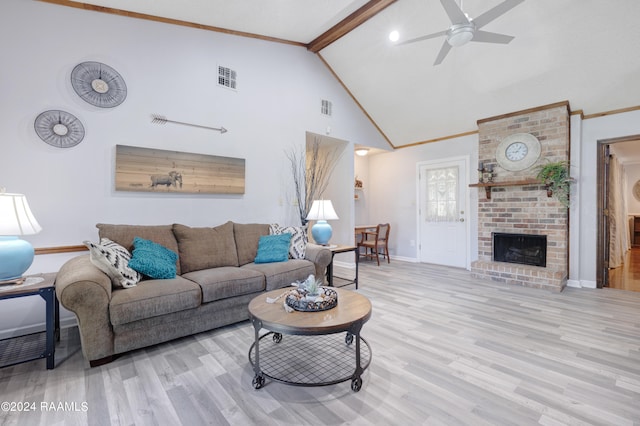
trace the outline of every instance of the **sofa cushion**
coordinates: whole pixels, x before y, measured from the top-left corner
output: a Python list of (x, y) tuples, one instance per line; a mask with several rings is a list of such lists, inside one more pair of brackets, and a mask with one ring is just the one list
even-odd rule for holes
[(291, 238), (291, 234), (287, 233), (286, 234), (270, 235), (260, 237), (256, 257), (254, 261), (256, 263), (260, 263), (283, 262), (288, 260), (289, 256), (289, 246)]
[(265, 278), (263, 274), (258, 271), (234, 267), (217, 267), (219, 268), (208, 269), (190, 272), (183, 275), (183, 277), (193, 281), (201, 286), (202, 292), (202, 297), (203, 303), (205, 303), (232, 297), (264, 291), (265, 287)]
[(129, 263), (130, 267), (142, 274), (153, 279), (169, 279), (176, 277), (176, 262), (179, 256), (174, 252), (161, 245), (149, 240), (138, 237), (134, 238), (134, 247), (133, 254)]
[(265, 235), (269, 235), (269, 224), (242, 224), (234, 223), (234, 233), (239, 265), (244, 265), (253, 262), (256, 256), (260, 237)]
[(89, 241), (84, 241), (85, 246), (90, 250), (90, 262), (110, 277), (113, 286), (118, 287), (129, 288), (134, 286), (141, 280), (141, 275), (135, 270), (129, 267), (129, 263), (131, 256), (127, 249), (116, 243), (106, 238), (102, 238), (99, 244), (95, 244)]
[(278, 224), (270, 224), (270, 233), (276, 235), (287, 233), (292, 234), (289, 250), (289, 257), (293, 259), (304, 259), (308, 242), (307, 227), (303, 226), (298, 227), (294, 226), (282, 226)]
[[(135, 237), (147, 239), (159, 244), (179, 254), (178, 248), (178, 244), (174, 235), (172, 225), (147, 226), (141, 225), (119, 225), (99, 223), (95, 226), (99, 229), (99, 238), (107, 238), (121, 245), (131, 252), (133, 249), (133, 242)], [(181, 275), (180, 265), (176, 262), (177, 274)]]
[(195, 308), (201, 304), (201, 290), (199, 285), (177, 275), (174, 279), (158, 280), (142, 280), (137, 286), (127, 289), (114, 289), (109, 307), (110, 322), (114, 325), (124, 324), (143, 319)]
[(269, 291), (274, 289), (286, 287), (299, 280), (304, 280), (311, 274), (315, 274), (315, 267), (313, 263), (307, 260), (299, 259), (290, 259), (284, 262), (257, 264), (253, 262), (242, 266), (241, 269), (249, 269), (260, 272), (265, 276), (266, 284), (265, 290)]
[(233, 224), (231, 221), (213, 228), (209, 227), (194, 228), (178, 224), (173, 224), (173, 231), (176, 237), (178, 244), (181, 269), (182, 274), (199, 270), (225, 266), (238, 266), (238, 260), (233, 230)]

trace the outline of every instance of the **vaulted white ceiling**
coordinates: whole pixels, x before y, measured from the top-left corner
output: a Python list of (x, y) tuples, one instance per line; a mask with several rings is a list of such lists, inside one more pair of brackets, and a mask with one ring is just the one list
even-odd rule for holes
[[(476, 120), (547, 104), (568, 100), (572, 109), (591, 114), (632, 107), (640, 106), (640, 24), (640, 0), (526, 0), (482, 29), (488, 31), (512, 35), (516, 38), (507, 45), (472, 42), (452, 50), (440, 65), (432, 65), (444, 41), (442, 37), (405, 45), (396, 45), (388, 40), (390, 30), (399, 30), (401, 41), (447, 29), (450, 22), (439, 0), (398, 0), (347, 34), (318, 52), (371, 118), (395, 147), (449, 136), (476, 130)], [(85, 0), (86, 3), (265, 36), (307, 44), (368, 2), (364, 0), (157, 0)], [(464, 11), (473, 18), (499, 4), (502, 0), (461, 0)]]

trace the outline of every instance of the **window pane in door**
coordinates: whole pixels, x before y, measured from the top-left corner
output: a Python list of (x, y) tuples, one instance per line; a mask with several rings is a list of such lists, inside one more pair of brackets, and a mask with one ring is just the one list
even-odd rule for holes
[(426, 174), (426, 186), (427, 196), (425, 221), (429, 222), (454, 222), (458, 220), (458, 201), (457, 197), (458, 179), (458, 167), (448, 167), (446, 168), (428, 170)]

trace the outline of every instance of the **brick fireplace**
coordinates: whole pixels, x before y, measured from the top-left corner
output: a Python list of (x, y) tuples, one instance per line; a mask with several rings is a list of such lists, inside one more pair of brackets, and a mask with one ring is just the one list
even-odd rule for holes
[[(568, 275), (568, 210), (553, 197), (548, 197), (545, 186), (535, 182), (536, 166), (549, 161), (568, 160), (569, 138), (569, 108), (568, 101), (478, 121), (479, 135), (479, 161), (495, 171), (492, 186), (478, 185), (478, 222), (478, 260), (471, 264), (472, 274), (476, 277), (518, 285), (561, 291), (565, 287)], [(501, 168), (496, 161), (496, 150), (503, 139), (516, 133), (530, 133), (540, 141), (540, 157), (532, 167), (518, 171), (509, 171)], [(513, 234), (513, 240), (507, 235), (506, 241), (516, 240), (515, 235), (543, 236), (546, 241), (544, 267), (520, 262), (518, 246), (508, 247), (511, 253), (508, 261), (495, 261), (494, 256), (494, 238), (496, 234)]]

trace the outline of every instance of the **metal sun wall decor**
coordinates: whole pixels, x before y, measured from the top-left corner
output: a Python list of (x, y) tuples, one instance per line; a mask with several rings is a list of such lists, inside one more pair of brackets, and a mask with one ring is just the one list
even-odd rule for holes
[(168, 119), (162, 115), (156, 114), (152, 114), (152, 123), (164, 125), (168, 122), (171, 123), (183, 125), (200, 128), (208, 129), (218, 131), (222, 134), (226, 133), (228, 130), (223, 127), (218, 128), (195, 124), (178, 121)]
[(245, 194), (245, 159), (199, 154), (128, 146), (116, 145), (115, 184), (115, 190), (120, 191), (153, 192), (166, 193), (234, 194)]
[(34, 127), (37, 134), (43, 141), (52, 146), (60, 148), (68, 148), (78, 145), (83, 139), (85, 135), (85, 130), (83, 125), (79, 119), (72, 114), (61, 110), (49, 110), (43, 112), (37, 116), (34, 122)]
[(71, 84), (76, 93), (85, 101), (97, 107), (104, 108), (111, 108), (120, 105), (125, 99), (127, 95), (127, 88), (124, 80), (120, 74), (113, 68), (105, 64), (98, 62), (88, 61), (76, 65), (71, 74)]

